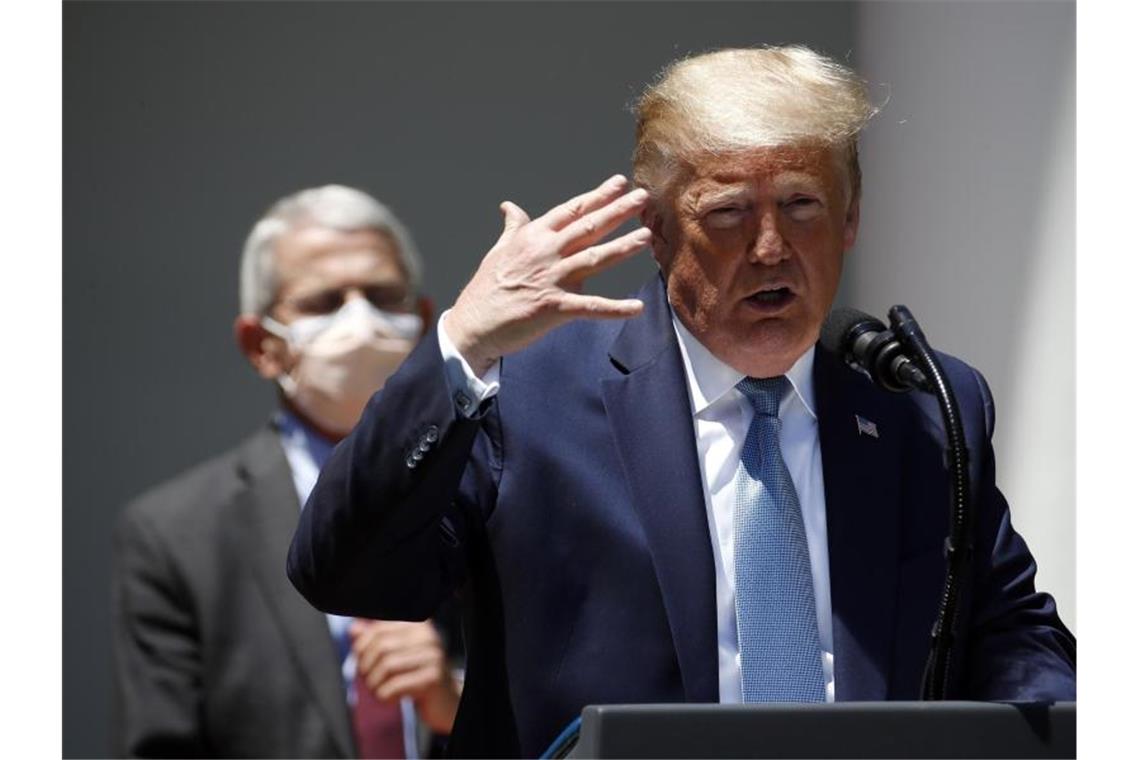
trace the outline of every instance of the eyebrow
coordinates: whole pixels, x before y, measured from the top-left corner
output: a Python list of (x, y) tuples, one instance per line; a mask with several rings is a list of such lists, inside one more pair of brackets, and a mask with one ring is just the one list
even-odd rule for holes
[(751, 200), (755, 194), (748, 182), (741, 182), (728, 185), (704, 186), (698, 186), (688, 193), (684, 203), (693, 211), (704, 210), (721, 203), (742, 200), (740, 199)]

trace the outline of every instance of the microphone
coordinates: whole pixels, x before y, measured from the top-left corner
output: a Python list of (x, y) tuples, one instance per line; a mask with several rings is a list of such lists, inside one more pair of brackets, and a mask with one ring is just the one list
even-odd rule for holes
[(822, 325), (820, 340), (823, 347), (841, 357), (852, 367), (869, 375), (879, 387), (898, 393), (916, 389), (933, 392), (932, 387), (923, 371), (907, 355), (903, 345), (893, 332), (877, 319), (856, 309), (841, 307), (833, 310)]
[(937, 618), (931, 633), (931, 642), (920, 691), (922, 700), (945, 700), (951, 682), (954, 644), (960, 626), (962, 585), (971, 568), (973, 511), (967, 449), (960, 411), (952, 388), (937, 356), (926, 340), (916, 320), (904, 305), (895, 305), (889, 311), (891, 329), (870, 315), (850, 308), (839, 308), (832, 311), (821, 328), (820, 342), (823, 348), (841, 357), (854, 369), (868, 375), (880, 387), (897, 393), (917, 388), (937, 398), (946, 438), (945, 466), (951, 476), (950, 531), (945, 543), (947, 559), (945, 580)]

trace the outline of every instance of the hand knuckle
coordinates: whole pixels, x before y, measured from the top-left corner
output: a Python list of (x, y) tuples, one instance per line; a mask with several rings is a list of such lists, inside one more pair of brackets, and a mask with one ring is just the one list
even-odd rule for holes
[(523, 251), (528, 251), (532, 249), (535, 243), (533, 230), (528, 225), (520, 228), (514, 233), (513, 240), (513, 244), (519, 249)]
[(536, 300), (539, 307), (539, 311), (546, 311), (558, 308), (562, 302), (561, 294), (552, 289), (548, 289), (539, 294)]

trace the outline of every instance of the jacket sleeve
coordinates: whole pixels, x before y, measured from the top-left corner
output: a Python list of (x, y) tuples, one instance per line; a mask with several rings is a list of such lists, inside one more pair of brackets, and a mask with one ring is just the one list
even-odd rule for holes
[(387, 619), (426, 620), (441, 600), (464, 581), (466, 544), (474, 522), (481, 524), (494, 504), (498, 474), (494, 435), (495, 403), (492, 398), (472, 417), (459, 414), (445, 373), (456, 368), (445, 366), (436, 333), (433, 329), (367, 406), (355, 430), (337, 446), (324, 467), (304, 509), (288, 555), (287, 572), (293, 584), (311, 604), (328, 613)]
[(978, 521), (975, 532), (974, 590), (965, 656), (966, 662), (965, 682), (966, 698), (984, 700), (1035, 701), (1076, 700), (1076, 645), (1074, 637), (1059, 618), (1053, 598), (1035, 588), (1036, 564), (1023, 538), (1012, 527), (1009, 506), (995, 484), (995, 465), (991, 438), (994, 425), (993, 400), (982, 375), (973, 370), (976, 397), (980, 397), (986, 428), (975, 437), (979, 442), (971, 453), (979, 459), (973, 475), (979, 481), (976, 491)]
[(115, 696), (114, 755), (122, 757), (203, 757), (211, 753), (203, 743), (199, 718), (202, 699), (201, 663), (193, 607), (158, 533), (148, 525), (143, 514), (132, 505), (120, 520), (115, 539), (115, 566), (112, 582), (114, 632), (113, 637)]

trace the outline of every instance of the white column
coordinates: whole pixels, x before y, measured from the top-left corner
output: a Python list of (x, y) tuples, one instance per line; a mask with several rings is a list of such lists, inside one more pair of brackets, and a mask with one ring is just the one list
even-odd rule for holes
[(1075, 630), (1075, 303), (1074, 299), (1075, 203), (1075, 77), (1074, 6), (1066, 2), (868, 2), (859, 4), (854, 64), (870, 80), (875, 98), (889, 99), (863, 139), (864, 201), (859, 242), (847, 262), (846, 283), (839, 299), (883, 318), (893, 302), (910, 305), (934, 346), (958, 356), (983, 371), (997, 402), (996, 454), (998, 483), (1011, 504), (1014, 523), (1039, 561), (1038, 587), (1054, 594), (1064, 621)]

